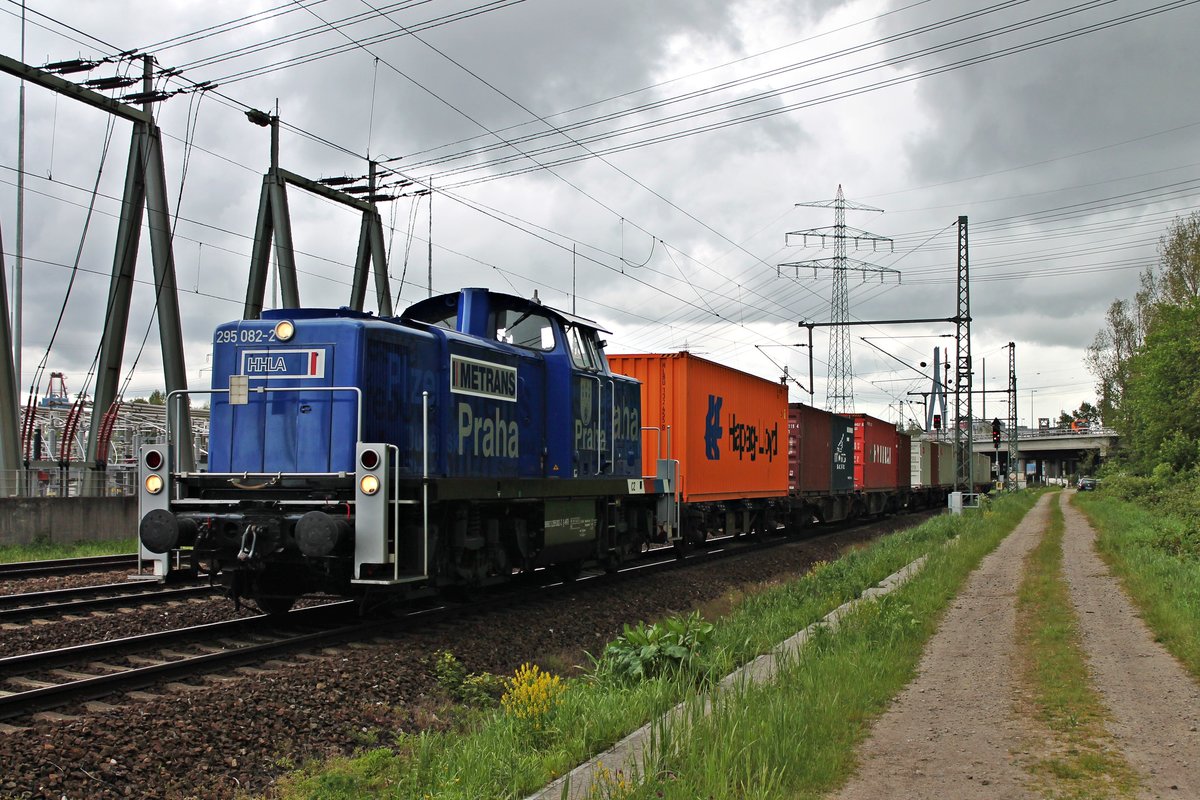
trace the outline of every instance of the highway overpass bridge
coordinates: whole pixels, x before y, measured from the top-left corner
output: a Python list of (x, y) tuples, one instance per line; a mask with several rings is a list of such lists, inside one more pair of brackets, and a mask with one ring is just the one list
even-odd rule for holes
[[(1062, 482), (1081, 474), (1088, 474), (1100, 463), (1104, 461), (1117, 444), (1117, 432), (1112, 428), (1098, 427), (1074, 432), (1068, 428), (1020, 429), (1018, 433), (1018, 446), (1017, 481), (1035, 484)], [(988, 455), (992, 461), (994, 474), (996, 459), (1000, 460), (1002, 475), (1009, 472), (1007, 461), (1007, 441), (1003, 439), (998, 451), (992, 445), (990, 426), (984, 436), (977, 433), (974, 442), (974, 452)]]

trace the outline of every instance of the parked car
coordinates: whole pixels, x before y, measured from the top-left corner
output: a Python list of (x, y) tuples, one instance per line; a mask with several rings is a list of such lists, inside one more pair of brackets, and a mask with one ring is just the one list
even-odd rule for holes
[(1092, 477), (1083, 477), (1079, 480), (1077, 489), (1080, 491), (1092, 491), (1098, 488), (1099, 480)]

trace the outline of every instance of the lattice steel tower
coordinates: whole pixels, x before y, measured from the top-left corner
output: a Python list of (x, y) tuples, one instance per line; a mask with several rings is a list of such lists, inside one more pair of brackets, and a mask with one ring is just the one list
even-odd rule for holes
[[(834, 208), (835, 218), (833, 227), (825, 227), (787, 233), (786, 237), (800, 236), (806, 246), (808, 236), (819, 237), (823, 247), (827, 238), (833, 238), (834, 258), (782, 263), (778, 267), (795, 267), (797, 276), (801, 268), (833, 270), (833, 286), (831, 302), (831, 322), (829, 346), (829, 375), (827, 385), (826, 408), (835, 413), (850, 413), (854, 412), (853, 377), (849, 332), (847, 325), (849, 318), (849, 294), (847, 277), (848, 271), (899, 274), (896, 270), (849, 258), (847, 254), (847, 241), (852, 240), (857, 244), (870, 241), (875, 249), (880, 242), (892, 243), (892, 239), (846, 226), (846, 209), (883, 213), (881, 209), (846, 201), (841, 184), (833, 200), (798, 203), (797, 207)], [(789, 245), (792, 239), (784, 238)]]

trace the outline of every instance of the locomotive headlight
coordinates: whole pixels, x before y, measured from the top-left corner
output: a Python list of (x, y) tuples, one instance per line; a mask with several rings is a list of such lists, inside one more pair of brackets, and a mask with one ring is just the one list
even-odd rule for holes
[(376, 494), (380, 487), (380, 483), (378, 477), (369, 474), (364, 476), (360, 480), (360, 488), (363, 494), (370, 496)]
[(295, 331), (294, 324), (290, 321), (286, 320), (282, 320), (275, 325), (274, 332), (277, 341), (286, 342), (293, 338)]
[(161, 492), (164, 484), (162, 476), (155, 474), (151, 474), (145, 480), (145, 489), (150, 494), (157, 494)]

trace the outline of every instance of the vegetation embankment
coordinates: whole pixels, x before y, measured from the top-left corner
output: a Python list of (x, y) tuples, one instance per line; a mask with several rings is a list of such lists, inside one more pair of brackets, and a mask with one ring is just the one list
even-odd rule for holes
[(70, 543), (62, 543), (45, 540), (36, 540), (28, 544), (0, 545), (0, 563), (62, 559), (93, 556), (133, 553), (137, 551), (138, 545), (135, 536), (123, 539), (103, 541), (82, 541)]
[(1039, 545), (1027, 556), (1017, 604), (1018, 656), (1021, 681), (1026, 689), (1033, 717), (1044, 727), (1045, 740), (1033, 743), (1030, 751), (1036, 755), (1028, 767), (1039, 779), (1040, 788), (1048, 797), (1073, 798), (1132, 797), (1137, 787), (1136, 775), (1120, 753), (1105, 726), (1106, 712), (1097, 692), (1093, 688), (1075, 614), (1062, 570), (1064, 521), (1059, 504), (1052, 504), (1050, 522)]
[[(717, 679), (815, 621), (921, 555), (930, 556), (925, 569), (903, 589), (844, 618), (836, 634), (819, 633), (773, 684), (723, 696), (714, 713), (686, 732), (659, 731), (660, 752), (644, 783), (620, 773), (603, 775), (591, 792), (596, 798), (812, 796), (833, 787), (850, 772), (855, 744), (865, 735), (870, 721), (913, 676), (925, 642), (971, 569), (1011, 531), (1037, 497), (1023, 492), (959, 517), (942, 516), (816, 569), (794, 582), (743, 597), (729, 615), (711, 624), (694, 615), (631, 628), (604, 649), (587, 675), (566, 680), (527, 666), (506, 679), (471, 674), (444, 653), (436, 661), (439, 680), (457, 705), (457, 730), (397, 736), (390, 747), (375, 748), (354, 758), (313, 765), (283, 781), (278, 793), (285, 798), (494, 798), (526, 796), (686, 698), (705, 698)], [(961, 533), (957, 546), (941, 546)]]
[(1078, 494), (1073, 500), (1097, 528), (1097, 548), (1134, 601), (1156, 637), (1193, 675), (1200, 680), (1200, 477), (1194, 469), (1182, 474), (1160, 468), (1150, 477), (1115, 475), (1106, 479), (1099, 492)]

